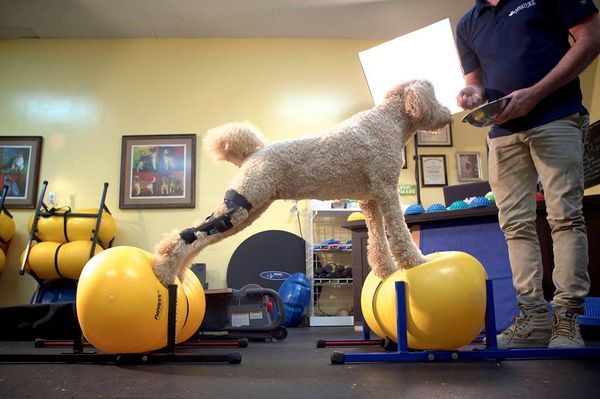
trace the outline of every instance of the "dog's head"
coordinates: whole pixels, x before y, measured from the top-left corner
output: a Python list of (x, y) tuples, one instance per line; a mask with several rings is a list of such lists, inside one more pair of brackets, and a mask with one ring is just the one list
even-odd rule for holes
[(428, 80), (411, 80), (400, 84), (389, 91), (384, 98), (385, 103), (392, 104), (399, 107), (401, 112), (408, 116), (412, 123), (414, 130), (434, 131), (448, 124), (451, 120), (451, 113), (447, 108), (439, 103), (435, 96), (433, 85)]

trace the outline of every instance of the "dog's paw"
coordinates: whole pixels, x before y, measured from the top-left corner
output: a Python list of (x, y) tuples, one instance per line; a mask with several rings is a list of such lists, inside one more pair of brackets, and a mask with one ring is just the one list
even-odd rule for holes
[(427, 259), (422, 254), (418, 253), (413, 256), (408, 256), (403, 258), (401, 264), (399, 264), (399, 268), (404, 269), (409, 269), (427, 262)]
[(377, 277), (383, 280), (396, 271), (397, 270), (392, 270), (386, 267), (372, 267), (372, 273)]
[(154, 274), (163, 286), (167, 287), (171, 284), (175, 284), (176, 273), (172, 270), (171, 266), (168, 261), (165, 257), (159, 254), (154, 254), (153, 259), (153, 266), (152, 266)]
[(162, 269), (154, 267), (153, 270), (155, 275), (161, 284), (166, 288), (168, 288), (168, 286), (172, 284), (176, 284), (176, 281), (175, 276), (170, 273), (165, 273)]

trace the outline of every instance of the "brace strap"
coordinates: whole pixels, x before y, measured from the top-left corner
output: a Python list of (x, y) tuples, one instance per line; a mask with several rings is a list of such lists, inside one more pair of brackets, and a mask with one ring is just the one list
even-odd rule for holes
[(246, 198), (233, 189), (226, 190), (224, 201), (227, 207), (230, 214), (234, 211), (239, 207), (244, 207), (248, 212), (253, 206), (248, 202)]
[(232, 189), (226, 191), (224, 201), (229, 211), (225, 214), (216, 218), (214, 215), (209, 216), (202, 225), (185, 229), (180, 232), (180, 236), (183, 241), (189, 244), (197, 240), (197, 233), (201, 232), (205, 232), (209, 235), (213, 235), (222, 232), (226, 231), (233, 227), (233, 223), (231, 221), (231, 214), (238, 208), (242, 207), (249, 211), (253, 207), (243, 196)]

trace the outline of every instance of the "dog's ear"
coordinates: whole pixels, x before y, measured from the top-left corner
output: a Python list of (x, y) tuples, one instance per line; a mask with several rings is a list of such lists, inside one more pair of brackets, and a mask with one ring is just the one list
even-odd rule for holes
[(416, 120), (422, 120), (426, 115), (428, 108), (427, 99), (432, 97), (433, 87), (428, 81), (411, 81), (407, 86), (405, 92), (404, 101), (406, 113), (411, 116)]
[(407, 115), (416, 120), (420, 120), (423, 116), (423, 110), (427, 106), (423, 103), (427, 88), (427, 84), (432, 91), (432, 88), (429, 82), (417, 80), (410, 80), (399, 84), (386, 93), (385, 100), (387, 102), (399, 102), (404, 105), (404, 109)]

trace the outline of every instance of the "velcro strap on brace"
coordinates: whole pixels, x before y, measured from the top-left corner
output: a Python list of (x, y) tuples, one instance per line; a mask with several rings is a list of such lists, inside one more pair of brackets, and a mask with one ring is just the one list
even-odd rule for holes
[(231, 221), (231, 214), (236, 210), (241, 207), (245, 208), (248, 212), (253, 207), (243, 196), (232, 189), (229, 189), (225, 194), (224, 201), (228, 210), (227, 213), (219, 217), (209, 216), (201, 226), (185, 229), (180, 232), (180, 237), (186, 244), (190, 244), (197, 240), (197, 233), (204, 232), (208, 235), (212, 235), (226, 231), (233, 227), (233, 223)]
[(246, 198), (233, 189), (226, 190), (224, 201), (228, 209), (228, 212), (231, 213), (239, 207), (244, 207), (248, 212), (253, 206), (248, 202)]

